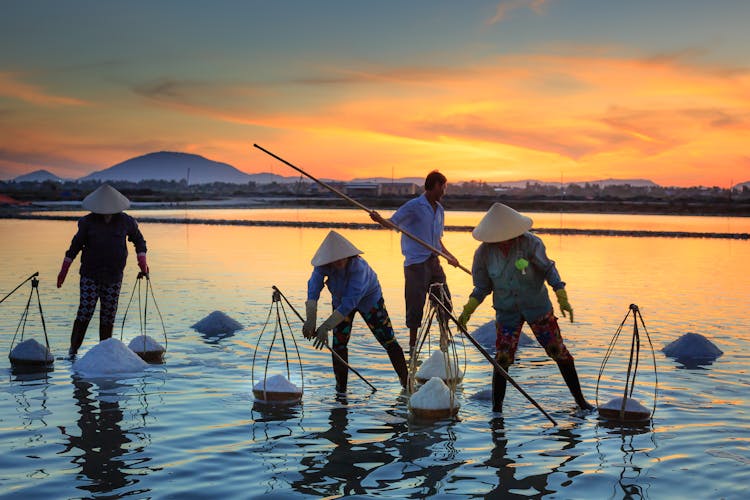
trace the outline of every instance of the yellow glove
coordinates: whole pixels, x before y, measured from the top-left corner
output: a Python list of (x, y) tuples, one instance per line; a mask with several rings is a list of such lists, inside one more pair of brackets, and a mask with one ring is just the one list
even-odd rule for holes
[(306, 312), (306, 319), (303, 325), (302, 331), (303, 335), (306, 339), (311, 339), (315, 335), (316, 331), (317, 307), (317, 300), (308, 300), (305, 302)]
[(316, 349), (320, 349), (328, 344), (328, 332), (343, 321), (345, 318), (341, 313), (336, 310), (334, 310), (330, 317), (324, 321), (316, 331), (316, 337), (313, 343), (313, 347)]
[(464, 307), (462, 312), (458, 319), (459, 325), (464, 329), (466, 329), (466, 326), (471, 316), (480, 304), (479, 300), (473, 296), (470, 296), (469, 300)]
[(566, 311), (570, 313), (570, 318), (571, 324), (574, 319), (573, 310), (568, 300), (567, 294), (564, 288), (562, 288), (555, 291), (560, 309), (563, 317), (566, 317)]

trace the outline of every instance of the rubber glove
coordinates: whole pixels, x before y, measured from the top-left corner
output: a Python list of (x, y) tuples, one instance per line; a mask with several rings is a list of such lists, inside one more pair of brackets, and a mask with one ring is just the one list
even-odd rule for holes
[(573, 310), (568, 300), (567, 294), (564, 288), (559, 289), (555, 291), (560, 309), (563, 317), (566, 317), (566, 311), (570, 313), (570, 318), (571, 324), (574, 320)]
[(57, 278), (57, 288), (60, 288), (64, 282), (72, 262), (72, 259), (66, 257), (63, 261), (60, 271)]
[(140, 269), (143, 274), (148, 275), (149, 273), (149, 269), (147, 264), (146, 255), (145, 253), (141, 253), (137, 254), (137, 259), (138, 265)]
[(469, 319), (480, 303), (478, 299), (473, 296), (470, 296), (468, 301), (464, 307), (462, 312), (458, 319), (459, 325), (465, 330)]
[(317, 307), (317, 300), (308, 300), (305, 302), (306, 312), (306, 319), (303, 325), (302, 330), (303, 336), (307, 339), (311, 339), (315, 335), (316, 331)]
[(341, 313), (336, 310), (334, 310), (330, 317), (324, 321), (316, 331), (316, 337), (312, 346), (317, 349), (321, 349), (328, 344), (328, 332), (343, 321), (345, 318)]

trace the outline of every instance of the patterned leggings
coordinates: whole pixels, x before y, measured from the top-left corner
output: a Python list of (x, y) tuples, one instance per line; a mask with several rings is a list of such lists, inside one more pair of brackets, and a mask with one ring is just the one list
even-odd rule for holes
[[(384, 347), (393, 342), (397, 342), (388, 313), (385, 307), (383, 298), (381, 297), (377, 304), (370, 310), (366, 312), (359, 311), (368, 326), (380, 344)], [(333, 348), (336, 349), (346, 348), (350, 338), (355, 310), (338, 325), (333, 330)]]
[[(529, 324), (537, 340), (544, 349), (549, 357), (556, 361), (570, 361), (574, 359), (566, 347), (563, 341), (557, 319), (551, 311), (537, 321)], [(519, 325), (506, 326), (496, 323), (496, 359), (501, 366), (509, 366), (513, 363), (523, 324), (523, 320)]]
[(76, 319), (87, 324), (93, 316), (97, 301), (100, 300), (100, 325), (114, 325), (118, 304), (121, 282), (109, 283), (100, 283), (93, 279), (81, 275), (80, 284), (80, 301)]

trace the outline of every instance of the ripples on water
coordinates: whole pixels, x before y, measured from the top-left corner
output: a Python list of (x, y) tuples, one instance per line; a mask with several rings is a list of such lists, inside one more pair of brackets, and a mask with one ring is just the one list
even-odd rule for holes
[[(374, 393), (351, 374), (347, 399), (335, 398), (329, 356), (302, 345), (306, 389), (302, 405), (270, 410), (253, 402), (250, 375), (253, 349), (271, 303), (271, 285), (278, 285), (298, 309), (302, 309), (310, 258), (327, 231), (308, 229), (141, 225), (149, 244), (152, 281), (170, 335), (166, 363), (135, 377), (118, 380), (81, 380), (73, 376), (69, 362), (58, 358), (52, 373), (32, 375), (14, 374), (4, 361), (3, 403), (0, 410), (0, 489), (4, 497), (45, 498), (116, 496), (171, 498), (219, 496), (231, 498), (358, 495), (370, 497), (477, 496), (549, 498), (742, 498), (750, 477), (750, 433), (748, 429), (748, 275), (749, 242), (659, 238), (648, 239), (566, 236), (543, 238), (566, 281), (577, 322), (561, 324), (566, 342), (575, 356), (585, 395), (592, 401), (599, 367), (610, 340), (631, 302), (638, 302), (657, 350), (687, 331), (703, 333), (726, 353), (712, 364), (688, 368), (656, 352), (660, 391), (653, 424), (640, 428), (610, 427), (591, 415), (579, 415), (557, 369), (538, 346), (522, 346), (510, 374), (560, 423), (555, 428), (518, 393), (509, 388), (503, 416), (491, 414), (489, 400), (470, 397), (490, 387), (490, 366), (469, 346), (467, 375), (459, 390), (460, 419), (428, 425), (409, 420), (405, 401), (385, 354), (358, 319), (350, 347), (350, 362), (379, 389)], [(52, 283), (76, 224), (71, 222), (0, 221), (4, 265), (0, 271), (2, 295), (37, 269), (41, 275), (40, 293), (53, 353), (63, 356), (78, 298), (74, 272), (60, 291)], [(365, 251), (365, 257), (379, 274), (399, 338), (403, 339), (402, 270), (397, 238), (372, 231), (341, 231)], [(214, 310), (223, 310), (247, 328), (223, 337), (202, 336), (189, 326)], [(0, 306), (0, 338), (8, 348), (28, 296), (25, 287)], [(619, 393), (627, 359), (622, 356), (611, 360), (600, 387), (599, 403)], [(477, 244), (466, 234), (448, 234), (445, 244), (467, 265)], [(457, 302), (463, 304), (471, 289), (469, 276), (450, 268), (447, 275)], [(135, 262), (131, 262), (123, 284), (122, 312), (135, 278)], [(638, 368), (644, 384), (640, 400), (649, 407), (649, 363)], [(472, 317), (472, 327), (483, 325), (493, 317), (487, 302)], [(27, 333), (41, 340), (41, 330), (32, 311)], [(82, 352), (94, 345), (98, 327), (94, 318)], [(125, 341), (138, 333), (136, 321), (126, 326)]]

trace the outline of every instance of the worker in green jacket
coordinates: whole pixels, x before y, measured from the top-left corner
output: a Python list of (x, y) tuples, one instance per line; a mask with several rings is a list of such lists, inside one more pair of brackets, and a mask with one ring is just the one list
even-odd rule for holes
[[(583, 396), (572, 356), (564, 344), (545, 283), (554, 289), (563, 317), (568, 313), (572, 323), (573, 313), (565, 288), (554, 262), (547, 257), (545, 246), (540, 238), (529, 232), (533, 224), (532, 220), (509, 207), (500, 203), (495, 203), (473, 231), (473, 237), (482, 243), (475, 252), (472, 270), (474, 288), (458, 320), (465, 327), (471, 315), (488, 294), (493, 293), (493, 306), (496, 312), (496, 361), (507, 371), (513, 362), (523, 324), (527, 323), (546, 352), (556, 363), (577, 405), (584, 410), (594, 409)], [(497, 371), (493, 372), (493, 411), (501, 412), (506, 389), (506, 379)]]

